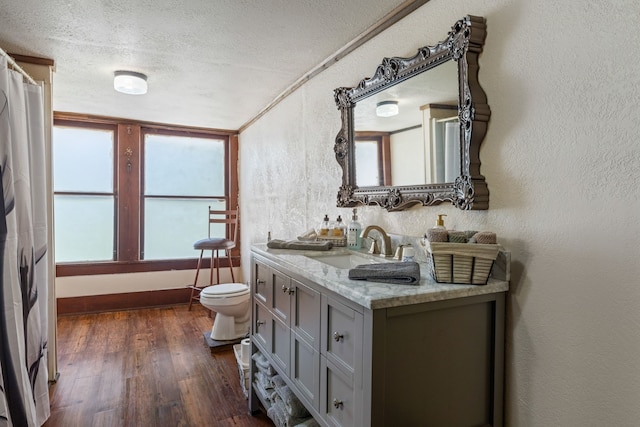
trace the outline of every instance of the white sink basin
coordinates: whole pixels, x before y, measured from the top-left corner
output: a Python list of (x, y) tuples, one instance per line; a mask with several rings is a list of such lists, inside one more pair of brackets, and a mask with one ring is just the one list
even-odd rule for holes
[(350, 269), (363, 264), (371, 264), (390, 261), (390, 260), (380, 257), (373, 258), (354, 253), (350, 254), (333, 254), (306, 256), (309, 258), (340, 269)]

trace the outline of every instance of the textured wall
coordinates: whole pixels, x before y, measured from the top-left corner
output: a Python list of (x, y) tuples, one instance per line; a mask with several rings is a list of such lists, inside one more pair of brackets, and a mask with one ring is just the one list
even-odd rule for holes
[(375, 207), (360, 208), (362, 224), (379, 224), (390, 232), (419, 236), (434, 223), (437, 212), (447, 214), (447, 226), (497, 231), (501, 243), (512, 252), (513, 279), (508, 308), (506, 415), (509, 426), (636, 426), (640, 417), (640, 262), (639, 144), (640, 39), (634, 25), (640, 9), (637, 2), (608, 0), (580, 5), (566, 0), (537, 2), (488, 0), (483, 2), (433, 0), (311, 81), (240, 135), (241, 202), (243, 221), (243, 269), (248, 278), (249, 243), (265, 241), (268, 230), (278, 238), (291, 238), (320, 222), (324, 213), (348, 217), (348, 210), (334, 207), (340, 174), (331, 148), (341, 123), (331, 95), (334, 87), (354, 85), (363, 77), (372, 75), (383, 56), (412, 56), (418, 47), (441, 40), (455, 20), (469, 13), (487, 17), (488, 35), (480, 63), (480, 81), (487, 94), (493, 116), (481, 151), (482, 169), (490, 189), (490, 210), (482, 212), (460, 212), (448, 205), (391, 213)]

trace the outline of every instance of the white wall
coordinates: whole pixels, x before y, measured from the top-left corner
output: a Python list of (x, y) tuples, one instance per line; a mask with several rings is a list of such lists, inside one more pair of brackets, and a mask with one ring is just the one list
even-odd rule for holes
[(423, 127), (396, 133), (390, 135), (391, 182), (395, 185), (414, 185), (417, 183), (426, 182), (425, 171), (427, 170), (426, 163), (425, 145), (423, 134)]
[[(55, 294), (56, 298), (76, 297), (111, 294), (163, 290), (183, 288), (193, 283), (195, 276), (195, 269), (193, 270), (177, 270), (157, 272), (148, 272), (121, 274), (109, 274), (101, 275), (56, 277)], [(197, 282), (202, 286), (208, 285), (210, 276), (208, 268), (201, 271)], [(231, 276), (228, 268), (224, 267), (220, 269), (220, 283), (231, 283)], [(233, 269), (236, 282), (246, 282), (243, 278), (242, 271), (237, 267)], [(214, 275), (214, 284), (216, 279)]]
[(243, 270), (248, 278), (250, 243), (265, 241), (269, 229), (275, 238), (291, 238), (320, 222), (324, 213), (349, 217), (348, 210), (335, 208), (340, 172), (333, 153), (333, 142), (341, 123), (332, 97), (334, 87), (355, 85), (362, 77), (371, 76), (383, 56), (412, 56), (418, 47), (442, 40), (452, 24), (467, 13), (487, 17), (488, 34), (480, 60), (480, 80), (493, 113), (481, 152), (482, 168), (491, 192), (489, 211), (461, 212), (448, 205), (391, 213), (375, 207), (361, 208), (360, 219), (363, 224), (379, 224), (390, 232), (419, 235), (434, 224), (437, 213), (446, 213), (449, 228), (495, 230), (501, 243), (512, 252), (513, 276), (508, 307), (506, 417), (509, 426), (636, 426), (640, 417), (640, 215), (640, 124), (640, 38), (635, 27), (640, 11), (639, 3), (629, 0), (577, 3), (573, 1), (433, 0), (312, 80), (240, 135)]

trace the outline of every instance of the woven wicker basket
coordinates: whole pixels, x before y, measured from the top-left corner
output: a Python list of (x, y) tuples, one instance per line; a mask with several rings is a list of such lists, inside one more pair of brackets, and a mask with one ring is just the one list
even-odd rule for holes
[(430, 268), (432, 276), (438, 283), (472, 284), (477, 285), (483, 285), (487, 283), (491, 269), (501, 247), (496, 244), (476, 244), (460, 243), (428, 242), (425, 247), (427, 254), (427, 259), (431, 263)]

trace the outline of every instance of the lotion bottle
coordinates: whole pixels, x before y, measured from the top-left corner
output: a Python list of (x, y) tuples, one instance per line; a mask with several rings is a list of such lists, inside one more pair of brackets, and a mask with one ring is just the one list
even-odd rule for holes
[(353, 209), (352, 221), (349, 222), (347, 230), (347, 247), (351, 249), (361, 249), (361, 232), (362, 228), (360, 223), (358, 222), (357, 209)]

